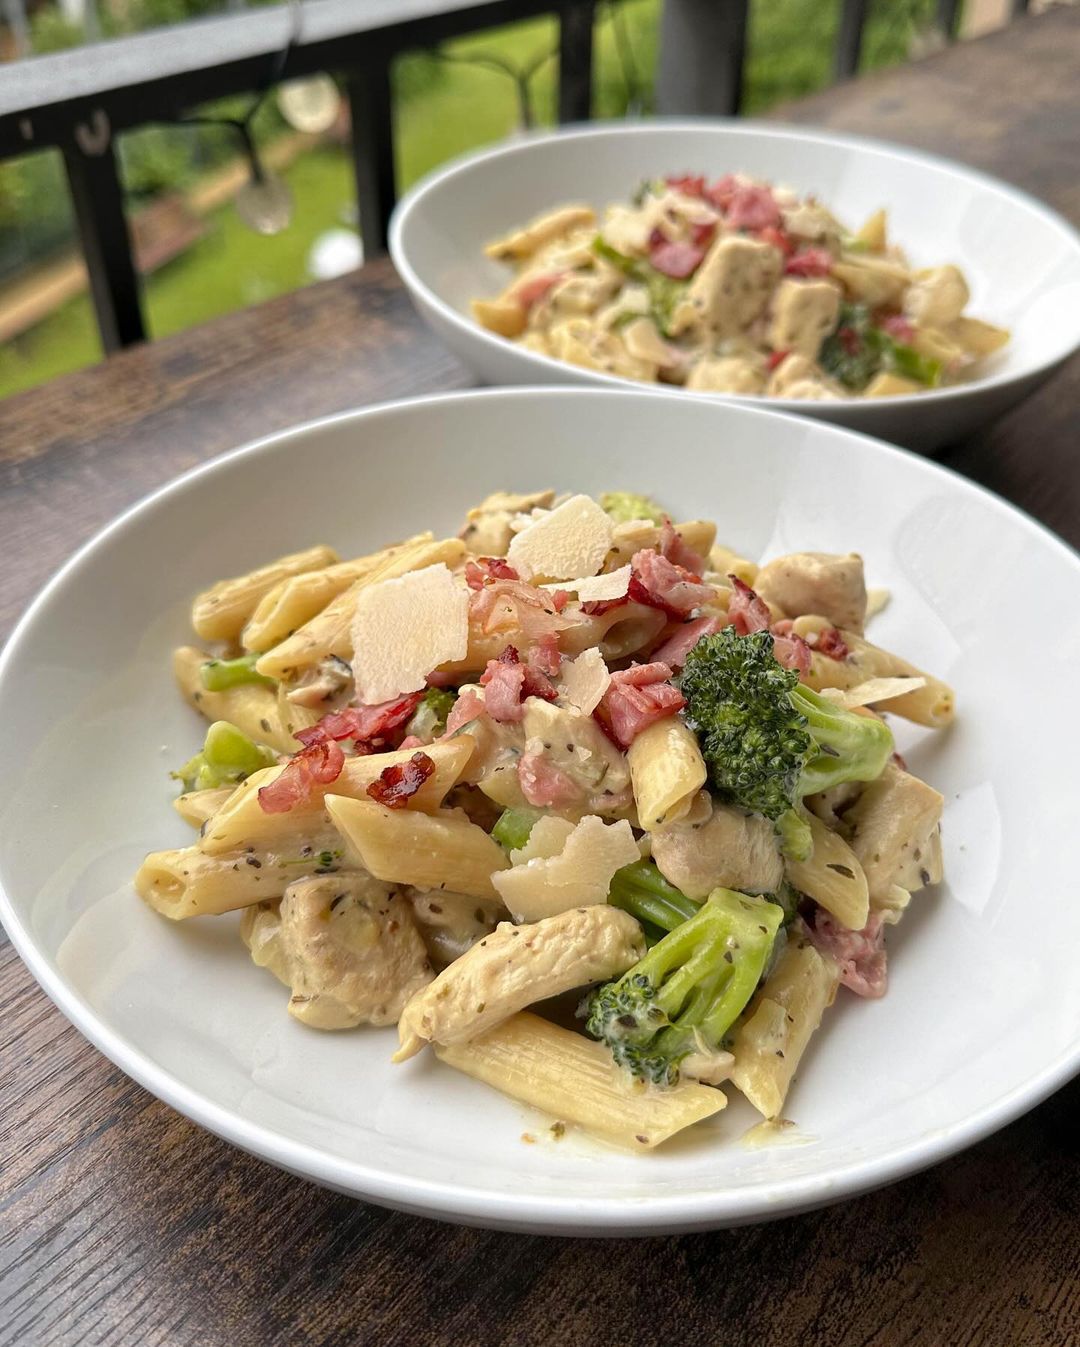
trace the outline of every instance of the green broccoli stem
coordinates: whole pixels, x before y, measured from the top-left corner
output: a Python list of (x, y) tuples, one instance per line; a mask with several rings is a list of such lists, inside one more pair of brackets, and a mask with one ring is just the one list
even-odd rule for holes
[(257, 770), (277, 764), (278, 756), (270, 749), (256, 743), (229, 722), (217, 720), (208, 729), (202, 750), (171, 775), (181, 780), (185, 791), (211, 789), (240, 782)]
[(426, 692), (406, 726), (406, 733), (429, 743), (445, 732), (447, 720), (457, 698), (457, 693), (450, 690), (430, 688)]
[(695, 916), (700, 909), (701, 904), (689, 898), (666, 880), (652, 861), (643, 859), (617, 870), (612, 879), (608, 894), (608, 902), (635, 917), (639, 922), (653, 926), (665, 932), (672, 932), (677, 926)]
[(621, 523), (645, 519), (657, 525), (663, 524), (666, 514), (650, 497), (629, 492), (616, 491), (602, 494), (599, 498), (600, 507), (617, 523)]
[(545, 815), (545, 811), (531, 806), (523, 806), (515, 808), (505, 808), (493, 828), (491, 834), (497, 843), (506, 851), (519, 850), (525, 846), (536, 822)]
[(820, 792), (847, 781), (873, 781), (883, 772), (893, 750), (892, 734), (885, 723), (875, 717), (855, 714), (800, 683), (789, 692), (792, 705), (806, 720), (815, 750), (800, 772), (797, 794), (804, 796)]
[(268, 686), (276, 686), (275, 680), (257, 672), (254, 666), (260, 655), (253, 652), (235, 658), (226, 660), (214, 659), (203, 664), (200, 669), (200, 679), (205, 690), (213, 692), (225, 691), (233, 687), (246, 684), (258, 684)]

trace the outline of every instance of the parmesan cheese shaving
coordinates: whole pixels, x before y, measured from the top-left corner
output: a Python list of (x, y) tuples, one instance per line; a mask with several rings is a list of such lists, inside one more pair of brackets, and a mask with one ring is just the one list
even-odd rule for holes
[(510, 851), (510, 860), (513, 865), (523, 865), (534, 859), (548, 859), (561, 853), (566, 843), (576, 826), (573, 822), (555, 815), (544, 815), (533, 825), (525, 846)]
[[(617, 870), (638, 860), (640, 855), (630, 824), (625, 820), (606, 825), (598, 816), (588, 815), (568, 834), (560, 852), (553, 856), (537, 857), (492, 875), (492, 880), (516, 922), (532, 922), (576, 908), (606, 903), (611, 879)], [(554, 832), (539, 841), (541, 849), (552, 843)], [(545, 819), (538, 822), (533, 831), (549, 821)]]
[(592, 646), (573, 660), (563, 660), (560, 670), (560, 691), (567, 701), (586, 715), (591, 715), (602, 699), (610, 683), (610, 673), (598, 648)]
[(465, 659), (468, 646), (468, 590), (457, 582), (445, 564), (441, 563), (366, 587), (359, 592), (352, 624), (353, 661), (352, 668), (358, 696), (363, 703), (377, 704), (423, 688), (428, 674), (443, 662)]
[(515, 535), (510, 543), (507, 555), (509, 561), (523, 579), (565, 580), (577, 576), (596, 576), (611, 546), (614, 527), (612, 520), (594, 500), (577, 494)]
[(562, 589), (575, 592), (581, 602), (609, 601), (624, 597), (628, 594), (632, 571), (632, 565), (628, 564), (609, 573), (569, 580), (547, 583), (540, 587), (553, 590)]
[(822, 690), (822, 694), (847, 709), (852, 709), (890, 700), (925, 687), (927, 682), (926, 677), (880, 677), (870, 679), (849, 689), (827, 688)]

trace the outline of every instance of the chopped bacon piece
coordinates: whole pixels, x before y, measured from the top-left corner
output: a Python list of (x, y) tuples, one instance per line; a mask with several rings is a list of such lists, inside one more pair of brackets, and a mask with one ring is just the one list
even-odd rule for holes
[(306, 746), (289, 760), (274, 781), (258, 790), (259, 807), (267, 814), (286, 813), (297, 804), (304, 803), (312, 798), (317, 786), (330, 784), (338, 778), (344, 765), (345, 755), (340, 746), (331, 739), (322, 739)]
[(627, 594), (634, 601), (657, 608), (673, 617), (685, 617), (694, 609), (715, 598), (715, 592), (711, 586), (702, 583), (700, 576), (673, 562), (652, 549), (643, 549), (632, 556), (632, 576)]
[(707, 250), (712, 243), (715, 236), (717, 226), (715, 221), (701, 221), (690, 224), (690, 241), (694, 246)]
[(485, 713), (485, 700), (479, 696), (474, 690), (469, 689), (459, 695), (450, 711), (447, 719), (446, 736), (455, 733), (465, 725), (474, 720)]
[(849, 355), (855, 355), (859, 353), (862, 343), (859, 333), (852, 327), (845, 325), (837, 329), (836, 335), (844, 349), (845, 353)]
[(542, 274), (525, 279), (512, 290), (509, 297), (527, 311), (535, 304), (547, 295), (550, 291), (564, 276), (564, 272)]
[(306, 746), (326, 741), (355, 740), (358, 745), (384, 742), (387, 736), (406, 722), (412, 715), (422, 698), (423, 693), (417, 692), (374, 705), (346, 708), (323, 717), (315, 726), (296, 731), (294, 737)]
[(471, 559), (466, 563), (465, 572), (466, 584), (473, 590), (480, 590), (486, 584), (498, 579), (509, 580), (519, 580), (518, 572), (502, 557), (481, 557), (475, 559)]
[(727, 211), (735, 194), (740, 190), (740, 184), (734, 174), (727, 174), (705, 188), (704, 197), (711, 204), (723, 212)]
[(767, 359), (767, 369), (771, 372), (778, 368), (789, 355), (791, 351), (785, 350), (783, 351), (774, 351), (770, 353)]
[(405, 808), (408, 801), (435, 771), (435, 762), (424, 752), (415, 752), (407, 762), (394, 764), (386, 768), (377, 779), (369, 784), (366, 793), (378, 803), (392, 809)]
[(786, 274), (798, 277), (823, 277), (830, 274), (834, 259), (827, 249), (816, 247), (808, 247), (787, 259), (784, 270)]
[(683, 175), (681, 176), (669, 176), (665, 178), (665, 184), (673, 190), (688, 196), (700, 199), (705, 197), (705, 176)]
[(850, 651), (840, 631), (836, 627), (828, 626), (817, 633), (813, 647), (818, 653), (837, 660), (847, 660), (850, 655)]
[(552, 603), (557, 613), (561, 613), (571, 599), (571, 595), (570, 591), (563, 589), (557, 589), (551, 592), (551, 597)]
[(817, 908), (813, 917), (813, 924), (808, 926), (809, 938), (818, 950), (839, 963), (841, 983), (860, 996), (877, 999), (885, 994), (887, 983), (887, 963), (884, 942), (884, 924), (882, 914), (877, 912), (871, 913), (866, 926), (860, 931), (852, 931), (842, 926), (827, 911)]
[(537, 807), (561, 808), (578, 802), (583, 794), (573, 779), (556, 765), (541, 747), (527, 750), (518, 760), (517, 771), (522, 793), (528, 803)]
[(677, 670), (683, 666), (690, 651), (705, 637), (716, 633), (724, 623), (720, 617), (708, 616), (686, 622), (677, 627), (672, 635), (652, 653), (652, 659), (663, 663)]
[(541, 673), (550, 677), (554, 677), (559, 673), (562, 657), (558, 644), (558, 637), (556, 633), (550, 633), (540, 639), (534, 647), (528, 652), (528, 663)]
[(398, 746), (399, 750), (403, 750), (421, 748), (425, 746), (425, 742), (416, 735), (407, 735)]
[(519, 631), (531, 642), (537, 642), (550, 633), (561, 631), (572, 625), (572, 621), (561, 616), (549, 592), (519, 580), (496, 579), (471, 595), (470, 603), (470, 623), (484, 633)]
[(497, 659), (489, 660), (479, 682), (485, 689), (485, 709), (492, 719), (503, 723), (520, 721), (523, 717), (523, 700), (532, 695), (547, 701), (556, 701), (557, 693), (543, 673), (530, 665), (521, 663), (517, 649), (509, 644)]
[(700, 577), (706, 567), (706, 560), (686, 544), (681, 534), (675, 528), (670, 519), (665, 517), (661, 530), (658, 549), (663, 557)]
[(759, 241), (767, 243), (778, 249), (786, 258), (790, 256), (794, 250), (794, 245), (790, 237), (783, 229), (771, 225), (759, 230), (757, 236)]
[(644, 729), (659, 720), (680, 710), (686, 704), (682, 693), (669, 682), (672, 670), (668, 665), (660, 662), (652, 662), (646, 665), (635, 665), (611, 675), (611, 682), (601, 702), (611, 736), (624, 751)]
[(429, 688), (443, 689), (455, 686), (457, 680), (453, 674), (442, 672), (438, 670), (434, 670), (427, 676), (426, 683)]
[(613, 600), (601, 600), (589, 601), (581, 604), (581, 612), (588, 616), (599, 616), (605, 614), (615, 608), (628, 604), (630, 600), (629, 592), (628, 594)]
[(726, 214), (728, 224), (735, 229), (760, 230), (781, 224), (781, 212), (769, 188), (755, 185), (739, 185), (731, 195)]
[(796, 670), (802, 677), (809, 673), (812, 661), (810, 648), (805, 640), (796, 633), (774, 635), (773, 655), (785, 669)]
[(772, 623), (772, 617), (768, 606), (751, 587), (734, 574), (730, 574), (728, 578), (732, 583), (733, 594), (728, 607), (728, 617), (734, 625), (738, 635), (746, 635), (769, 628)]
[(914, 325), (902, 315), (896, 314), (885, 318), (880, 324), (882, 329), (897, 341), (906, 344), (912, 344), (916, 334)]
[(659, 232), (654, 230), (654, 236), (650, 241), (649, 262), (656, 270), (673, 279), (685, 279), (693, 274), (700, 265), (705, 255), (706, 248), (685, 242), (672, 242), (660, 235), (658, 240), (654, 237)]

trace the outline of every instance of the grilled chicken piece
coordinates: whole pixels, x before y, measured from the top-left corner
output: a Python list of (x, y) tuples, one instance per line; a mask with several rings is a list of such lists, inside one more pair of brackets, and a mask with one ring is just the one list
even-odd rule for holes
[(750, 893), (774, 892), (783, 878), (784, 869), (772, 825), (760, 816), (744, 814), (729, 806), (714, 802), (710, 815), (701, 821), (677, 823), (651, 833), (652, 856), (657, 866), (666, 879), (690, 898), (705, 899), (718, 886)]
[(863, 634), (866, 609), (866, 592), (863, 561), (858, 554), (839, 555), (807, 552), (777, 557), (760, 568), (753, 585), (757, 593), (771, 605), (775, 605), (791, 618), (811, 614), (823, 616), (836, 627)]

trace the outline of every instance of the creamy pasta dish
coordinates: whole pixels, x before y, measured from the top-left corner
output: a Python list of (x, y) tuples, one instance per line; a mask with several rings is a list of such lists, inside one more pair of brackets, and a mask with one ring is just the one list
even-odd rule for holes
[(936, 730), (952, 722), (955, 698), (947, 684), (867, 640), (864, 625), (886, 596), (866, 589), (861, 557), (804, 552), (756, 563), (717, 543), (712, 522), (674, 522), (648, 498), (622, 493), (592, 497), (493, 494), (471, 511), (458, 537), (422, 534), (350, 560), (321, 545), (216, 584), (195, 599), (191, 619), (199, 643), (175, 651), (175, 673), (184, 698), (210, 722), (202, 748), (179, 769), (178, 813), (197, 833), (189, 846), (149, 854), (134, 879), (138, 894), (160, 915), (178, 921), (237, 911), (250, 959), (287, 988), (287, 1012), (314, 1031), (397, 1025), (399, 1061), (423, 1052), (551, 1116), (555, 1136), (571, 1124), (619, 1146), (645, 1150), (724, 1108), (730, 1085), (768, 1119), (778, 1119), (810, 1038), (841, 987), (863, 999), (886, 993), (886, 937), (916, 892), (941, 880), (941, 794), (906, 770), (888, 724), (893, 715)]
[(695, 391), (819, 400), (904, 395), (956, 382), (1008, 341), (1008, 332), (964, 313), (970, 295), (963, 273), (952, 263), (916, 270), (888, 237), (886, 213), (879, 210), (853, 235), (817, 200), (740, 175), (728, 175), (711, 184), (703, 177), (681, 176), (643, 184), (631, 203), (610, 205), (599, 222), (590, 206), (560, 206), (487, 246), (487, 256), (513, 266), (514, 276), (498, 298), (474, 300), (473, 314), (484, 327), (533, 351), (583, 368), (642, 381), (679, 385)]

